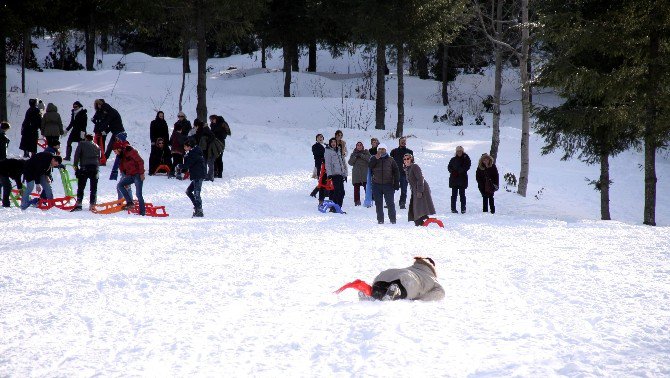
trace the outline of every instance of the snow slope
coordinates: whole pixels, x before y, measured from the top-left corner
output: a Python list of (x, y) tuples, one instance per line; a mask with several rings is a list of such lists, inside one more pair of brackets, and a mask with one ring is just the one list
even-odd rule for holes
[[(266, 72), (253, 55), (209, 60), (208, 105), (210, 113), (224, 114), (233, 129), (224, 157), (224, 179), (203, 186), (205, 219), (191, 219), (191, 205), (183, 192), (188, 183), (150, 176), (145, 183), (145, 200), (168, 207), (169, 218), (145, 218), (122, 214), (102, 216), (81, 212), (0, 209), (0, 330), (0, 375), (21, 376), (161, 375), (352, 376), (595, 376), (666, 376), (670, 374), (670, 269), (669, 204), (659, 195), (656, 228), (641, 226), (643, 191), (642, 155), (632, 150), (612, 160), (612, 222), (599, 221), (598, 195), (583, 179), (597, 177), (598, 170), (575, 161), (559, 162), (559, 155), (539, 156), (541, 141), (533, 136), (529, 195), (526, 199), (501, 190), (496, 196), (497, 214), (482, 214), (474, 177), (470, 178), (467, 215), (450, 214), (446, 166), (457, 145), (463, 145), (474, 161), (489, 147), (490, 128), (471, 125), (473, 116), (466, 113), (466, 127), (454, 127), (431, 120), (445, 111), (438, 103), (439, 83), (407, 77), (406, 134), (431, 188), (438, 214), (447, 228), (415, 228), (399, 210), (399, 224), (377, 226), (373, 209), (353, 207), (352, 185), (346, 184), (345, 215), (321, 214), (308, 194), (312, 187), (310, 146), (316, 133), (332, 135), (341, 123), (344, 110), (363, 120), (375, 110), (373, 102), (353, 99), (365, 80), (350, 74), (360, 72), (360, 53), (337, 60), (320, 54), (321, 74), (296, 73), (294, 98), (281, 98), (280, 54), (275, 53)], [(19, 129), (29, 96), (57, 103), (65, 120), (70, 103), (79, 99), (90, 111), (93, 99), (103, 97), (121, 112), (132, 143), (148, 158), (148, 125), (158, 109), (164, 110), (169, 123), (176, 118), (180, 61), (131, 53), (125, 58), (144, 66), (122, 71), (28, 73), (29, 94), (10, 93), (12, 153), (18, 154)], [(441, 302), (359, 303), (353, 291), (333, 296), (332, 291), (357, 277), (369, 281), (383, 268), (407, 266), (414, 255), (433, 256), (447, 297)], [(518, 174), (519, 104), (511, 101), (504, 111), (499, 171)], [(454, 108), (470, 109), (491, 91), (490, 75), (462, 75), (452, 88)], [(398, 143), (389, 136), (395, 124), (395, 77), (388, 78), (387, 131), (343, 129), (349, 146), (374, 136), (393, 147)], [(110, 167), (102, 167), (98, 200), (115, 200), (114, 182), (107, 180)], [(666, 192), (670, 166), (666, 155), (658, 158), (659, 194)], [(185, 108), (191, 120), (195, 115), (195, 74), (186, 85)], [(517, 100), (512, 72), (507, 72), (506, 98)], [(8, 70), (10, 87), (20, 82), (14, 67)], [(119, 60), (106, 55), (105, 68)], [(537, 101), (557, 101), (547, 94)]]

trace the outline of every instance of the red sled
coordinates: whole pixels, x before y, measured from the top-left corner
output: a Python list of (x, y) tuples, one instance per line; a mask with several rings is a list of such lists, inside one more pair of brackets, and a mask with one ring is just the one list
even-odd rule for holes
[(62, 198), (46, 199), (40, 198), (37, 207), (42, 210), (48, 210), (52, 208), (52, 207), (56, 207), (63, 210), (72, 210), (76, 205), (70, 205), (70, 203), (74, 197), (67, 196)]
[(334, 294), (338, 294), (345, 290), (345, 289), (352, 288), (357, 290), (369, 297), (372, 295), (372, 288), (369, 284), (359, 279), (357, 279), (354, 281), (346, 284), (334, 292)]
[(48, 143), (46, 139), (45, 138), (41, 138), (37, 140), (37, 146), (38, 144), (41, 148), (46, 149), (48, 147)]
[[(145, 203), (145, 216), (158, 217), (166, 217), (170, 215), (166, 213), (165, 206), (155, 206), (151, 203)], [(133, 208), (127, 210), (127, 214), (140, 214), (139, 206), (139, 202), (135, 202)]]
[(426, 227), (433, 223), (437, 224), (440, 228), (444, 228), (444, 225), (442, 221), (438, 219), (434, 218), (429, 218), (421, 225), (425, 227)]

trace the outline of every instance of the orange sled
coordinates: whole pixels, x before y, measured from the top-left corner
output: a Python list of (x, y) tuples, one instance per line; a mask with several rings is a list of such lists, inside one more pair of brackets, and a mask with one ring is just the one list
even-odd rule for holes
[(122, 198), (116, 201), (108, 202), (94, 205), (91, 212), (98, 214), (109, 214), (116, 213), (122, 211), (125, 204), (125, 199)]
[(169, 175), (171, 171), (170, 167), (168, 165), (162, 164), (163, 165), (159, 165), (155, 170), (153, 174), (156, 175)]

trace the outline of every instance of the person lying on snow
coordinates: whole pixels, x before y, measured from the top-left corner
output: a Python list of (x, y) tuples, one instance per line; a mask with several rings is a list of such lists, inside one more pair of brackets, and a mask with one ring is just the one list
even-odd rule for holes
[(381, 272), (375, 278), (371, 287), (363, 281), (357, 280), (345, 285), (334, 293), (339, 293), (347, 288), (354, 288), (359, 290), (359, 298), (362, 300), (373, 300), (390, 301), (404, 299), (411, 300), (434, 301), (440, 300), (444, 298), (445, 294), (444, 290), (437, 280), (436, 270), (434, 260), (429, 257), (415, 257), (413, 265), (406, 268), (398, 269), (389, 269)]

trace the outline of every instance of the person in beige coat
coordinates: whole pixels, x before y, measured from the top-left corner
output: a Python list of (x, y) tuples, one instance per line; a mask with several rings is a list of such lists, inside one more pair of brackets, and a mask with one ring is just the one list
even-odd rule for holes
[(411, 300), (434, 301), (440, 300), (444, 298), (445, 292), (443, 288), (437, 280), (435, 264), (432, 258), (428, 257), (415, 257), (412, 265), (406, 268), (398, 269), (390, 269), (383, 271), (374, 279), (372, 287), (372, 298), (384, 301), (404, 299)]
[(367, 181), (368, 164), (371, 156), (368, 150), (364, 148), (363, 142), (358, 141), (354, 150), (349, 157), (348, 164), (353, 167), (352, 170), (352, 184), (354, 187), (354, 198), (355, 206), (361, 206), (360, 191), (361, 186), (365, 189)]
[(59, 139), (64, 133), (64, 130), (62, 120), (57, 108), (53, 103), (49, 103), (46, 108), (46, 112), (43, 117), (41, 123), (41, 133), (45, 138), (49, 146), (55, 146), (60, 144)]
[(406, 174), (407, 180), (411, 189), (411, 195), (408, 213), (408, 221), (414, 221), (416, 226), (420, 226), (432, 215), (436, 213), (431, 194), (430, 186), (423, 176), (421, 168), (414, 162), (414, 157), (410, 154), (405, 154), (403, 158), (403, 164)]

